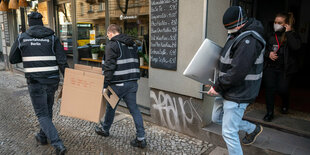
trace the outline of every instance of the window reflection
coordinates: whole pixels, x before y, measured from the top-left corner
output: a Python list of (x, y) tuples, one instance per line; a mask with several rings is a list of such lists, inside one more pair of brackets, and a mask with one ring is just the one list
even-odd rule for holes
[[(76, 0), (76, 10), (75, 14), (76, 18), (77, 34), (77, 44), (78, 60), (81, 60), (81, 58), (91, 58), (91, 48), (97, 48), (102, 47), (99, 53), (99, 59), (101, 59), (104, 54), (104, 47), (106, 43), (105, 17), (106, 17), (105, 11), (106, 9), (105, 0)], [(134, 38), (136, 42), (139, 47), (139, 54), (144, 60), (144, 65), (148, 66), (148, 49), (149, 17), (149, 0), (130, 0), (127, 5), (125, 0), (109, 0), (109, 15), (110, 23), (120, 25), (122, 32)], [(62, 4), (58, 4), (59, 32), (61, 40), (64, 46), (64, 50), (69, 54), (72, 54), (72, 32), (71, 7), (71, 3), (64, 3)]]
[(58, 10), (59, 29), (60, 38), (65, 50), (67, 54), (72, 54), (72, 32), (73, 34), (72, 29), (71, 10), (71, 3), (62, 3), (64, 4), (60, 4), (57, 6)]

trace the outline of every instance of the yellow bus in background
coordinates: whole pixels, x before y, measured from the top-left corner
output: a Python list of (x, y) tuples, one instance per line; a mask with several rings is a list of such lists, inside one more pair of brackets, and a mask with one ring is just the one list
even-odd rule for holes
[[(83, 46), (90, 43), (90, 31), (93, 30), (93, 24), (88, 22), (81, 22), (77, 23), (78, 36), (77, 41), (78, 47), (81, 46)], [(60, 25), (60, 37), (63, 44), (64, 49), (68, 55), (72, 53), (72, 24), (70, 23), (65, 23)]]
[(90, 43), (90, 30), (93, 30), (93, 25), (92, 23), (82, 22), (84, 23), (80, 22), (82, 23), (77, 23), (78, 34), (78, 38), (77, 43), (78, 41), (78, 46), (83, 46)]

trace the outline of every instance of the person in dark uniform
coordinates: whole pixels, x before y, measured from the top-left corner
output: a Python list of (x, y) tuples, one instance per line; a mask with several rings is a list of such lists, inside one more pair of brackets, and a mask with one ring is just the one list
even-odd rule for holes
[(24, 33), (20, 34), (12, 46), (9, 57), (10, 63), (13, 64), (23, 62), (24, 71), (27, 82), (32, 104), (40, 125), (40, 131), (35, 135), (35, 139), (41, 144), (44, 145), (48, 144), (47, 140), (48, 138), (56, 151), (56, 154), (65, 154), (66, 149), (62, 141), (59, 137), (57, 130), (52, 122), (53, 112), (54, 96), (55, 92), (58, 88), (58, 84), (60, 80), (59, 70), (64, 75), (65, 68), (68, 67), (66, 55), (60, 42), (59, 38), (54, 35), (54, 31), (43, 26), (42, 17), (41, 13), (33, 12), (28, 15), (28, 21), (30, 28)]
[(294, 18), (292, 13), (280, 13), (276, 15), (274, 23), (274, 32), (269, 38), (267, 44), (267, 49), (265, 55), (265, 64), (264, 75), (263, 79), (265, 88), (265, 94), (267, 114), (264, 116), (263, 120), (269, 122), (273, 120), (274, 114), (274, 108), (275, 96), (277, 92), (280, 96), (283, 104), (282, 105), (281, 111), (284, 115), (288, 113), (289, 103), (289, 84), (293, 74), (298, 71), (298, 67), (297, 62), (298, 52), (301, 47), (301, 40), (298, 34), (293, 30)]
[[(137, 81), (140, 77), (139, 60), (137, 48), (133, 39), (128, 36), (124, 34), (120, 34), (120, 26), (112, 24), (107, 28), (107, 33), (109, 40), (105, 48), (104, 72), (105, 80), (104, 88), (107, 88), (109, 86), (113, 89), (120, 99), (123, 99), (126, 103), (129, 110), (134, 120), (136, 128), (136, 138), (129, 143), (134, 147), (145, 148), (147, 144), (145, 138), (145, 133), (142, 116), (136, 102), (136, 96), (138, 88), (138, 84)], [(109, 136), (109, 131), (114, 119), (116, 107), (114, 110), (107, 102), (106, 112), (104, 122), (101, 122), (101, 127), (96, 126), (95, 131), (97, 134), (105, 137)], [(106, 89), (103, 90), (106, 91)]]
[(212, 115), (212, 122), (222, 125), (222, 136), (226, 143), (230, 155), (242, 155), (243, 153), (238, 134), (239, 130), (242, 130), (246, 132), (245, 138), (242, 138), (242, 144), (247, 145), (253, 144), (258, 136), (262, 133), (263, 129), (261, 125), (252, 123), (242, 119), (245, 111), (248, 105), (254, 102), (258, 95), (262, 79), (264, 51), (265, 51), (265, 41), (262, 37), (264, 29), (260, 21), (253, 18), (248, 18), (244, 10), (239, 6), (232, 6), (226, 10), (223, 16), (223, 23), (228, 32), (227, 42), (221, 52), (219, 63), (219, 75), (215, 82), (214, 86), (209, 89), (208, 94), (211, 95), (219, 95), (215, 99)]

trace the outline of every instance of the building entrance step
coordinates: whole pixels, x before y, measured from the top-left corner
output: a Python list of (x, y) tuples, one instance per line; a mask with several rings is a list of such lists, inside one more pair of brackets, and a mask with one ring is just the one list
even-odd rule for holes
[[(310, 138), (305, 137), (281, 131), (271, 128), (264, 126), (264, 130), (258, 137), (255, 143), (248, 146), (242, 145), (243, 150), (244, 154), (257, 155), (255, 154), (266, 155), (278, 155), (282, 154), (299, 155), (308, 155), (310, 151)], [(205, 133), (201, 136), (202, 140), (207, 139), (212, 143), (221, 147), (226, 148), (226, 145), (222, 137), (221, 132), (221, 126), (213, 123), (202, 129)], [(240, 131), (240, 138), (243, 138), (246, 132)]]
[(267, 122), (262, 120), (265, 114), (265, 111), (259, 110), (254, 110), (247, 112), (243, 118), (252, 122), (256, 122), (261, 124), (264, 126), (272, 128), (283, 131), (289, 133), (305, 137), (310, 138), (310, 121), (301, 119), (299, 118), (295, 118), (291, 115), (275, 115), (273, 120), (271, 121), (273, 122)]

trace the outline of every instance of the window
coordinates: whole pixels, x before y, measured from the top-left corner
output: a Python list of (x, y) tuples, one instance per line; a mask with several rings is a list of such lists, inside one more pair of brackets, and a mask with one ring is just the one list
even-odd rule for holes
[(72, 32), (73, 34), (72, 28), (71, 11), (71, 3), (65, 3), (57, 5), (58, 10), (59, 28), (59, 32), (58, 32), (60, 36), (59, 36), (61, 41), (63, 44), (64, 49), (67, 55), (68, 54), (72, 54), (73, 49), (72, 42)]
[(104, 3), (101, 2), (99, 5), (99, 11), (104, 11), (105, 10), (105, 6)]
[(84, 13), (84, 7), (83, 3), (80, 3), (80, 10), (82, 16)]
[(90, 4), (89, 7), (89, 11), (87, 12), (92, 13), (93, 11), (93, 5)]

